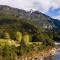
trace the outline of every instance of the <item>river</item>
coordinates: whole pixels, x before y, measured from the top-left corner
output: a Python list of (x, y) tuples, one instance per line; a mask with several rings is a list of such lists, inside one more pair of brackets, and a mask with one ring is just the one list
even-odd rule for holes
[[(60, 60), (60, 50), (57, 50), (55, 56), (52, 56), (48, 59), (46, 60)], [(60, 49), (60, 48), (59, 47), (59, 49)]]

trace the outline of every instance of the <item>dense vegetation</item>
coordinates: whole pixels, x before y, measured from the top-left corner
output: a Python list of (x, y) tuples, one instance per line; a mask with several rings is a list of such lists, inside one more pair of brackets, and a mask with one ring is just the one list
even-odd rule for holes
[(0, 17), (0, 23), (1, 21), (0, 26), (0, 60), (16, 60), (17, 58), (21, 58), (21, 56), (24, 56), (25, 57), (27, 53), (27, 55), (31, 55), (33, 51), (40, 51), (47, 48), (49, 45), (49, 47), (53, 47), (54, 46), (52, 38), (52, 35), (48, 34), (49, 33), (44, 32), (44, 29), (37, 27), (36, 27), (35, 23), (32, 22), (34, 21), (24, 19), (20, 19), (14, 18), (9, 19), (8, 17)]
[[(11, 14), (13, 13), (8, 9), (9, 10), (5, 10), (3, 11), (5, 12), (1, 11), (0, 12), (1, 13), (3, 14), (0, 14), (0, 60), (17, 60), (18, 57), (20, 59), (27, 56), (32, 56), (33, 53), (31, 52), (39, 52), (45, 49), (49, 48), (54, 47), (54, 43), (52, 42), (54, 42), (53, 37), (55, 38), (53, 34), (53, 31), (48, 28), (49, 29), (44, 29), (41, 25), (40, 27), (41, 24), (38, 24), (36, 20), (35, 19), (39, 18), (40, 19), (39, 22), (43, 20), (44, 21), (45, 19), (45, 21), (46, 22), (42, 24), (45, 24), (49, 25), (48, 21), (46, 21), (47, 18), (48, 19), (47, 17), (46, 19), (44, 18), (46, 17), (42, 18), (43, 13), (40, 17), (40, 13), (39, 12), (39, 17), (35, 15), (36, 16), (33, 16), (34, 12), (33, 12), (31, 16), (33, 17), (29, 18), (24, 16), (21, 18), (21, 16), (19, 17), (18, 13), (17, 12), (15, 13)], [(2, 8), (3, 7), (0, 8), (1, 10)], [(16, 13), (18, 14), (16, 15), (15, 16)], [(18, 11), (20, 11), (19, 9)], [(24, 15), (23, 13), (22, 15)]]

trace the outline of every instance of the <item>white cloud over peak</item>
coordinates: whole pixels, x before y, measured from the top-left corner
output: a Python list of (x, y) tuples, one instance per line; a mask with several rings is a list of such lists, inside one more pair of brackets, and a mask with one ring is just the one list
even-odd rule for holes
[(52, 18), (59, 19), (60, 21), (60, 15), (56, 16), (52, 17)]
[(52, 10), (60, 8), (60, 0), (0, 0), (0, 5), (7, 5), (18, 8), (26, 10), (34, 9), (32, 10), (38, 10), (44, 13), (48, 12), (52, 6)]
[(50, 7), (56, 8), (60, 6), (60, 0), (0, 0), (0, 4), (13, 6), (14, 7), (20, 8), (28, 10), (29, 9), (36, 9), (37, 10), (38, 8), (38, 11), (40, 7), (42, 11), (45, 12), (48, 10), (49, 10)]

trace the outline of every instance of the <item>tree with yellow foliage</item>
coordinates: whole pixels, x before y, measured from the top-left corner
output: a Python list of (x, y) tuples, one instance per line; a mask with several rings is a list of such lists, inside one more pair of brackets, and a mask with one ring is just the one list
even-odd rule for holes
[(18, 32), (20, 31), (16, 32), (16, 40), (20, 42), (21, 42), (22, 38), (22, 32)]
[(31, 39), (29, 34), (26, 32), (25, 32), (23, 36), (23, 40), (26, 45), (28, 45), (30, 41), (30, 39)]

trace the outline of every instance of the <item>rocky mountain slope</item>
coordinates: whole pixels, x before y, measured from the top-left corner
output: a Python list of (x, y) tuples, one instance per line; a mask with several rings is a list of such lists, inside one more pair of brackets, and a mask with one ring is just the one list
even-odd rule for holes
[[(38, 11), (27, 11), (20, 9), (15, 8), (8, 6), (4, 5), (0, 5), (0, 21), (2, 16), (3, 17), (4, 16), (6, 18), (10, 18), (11, 20), (12, 16), (14, 18), (21, 19), (25, 19), (33, 21), (36, 26), (36, 27), (40, 27), (46, 29), (60, 29), (60, 21), (56, 19), (52, 19), (52, 18)], [(1, 20), (0, 22), (1, 24)]]

